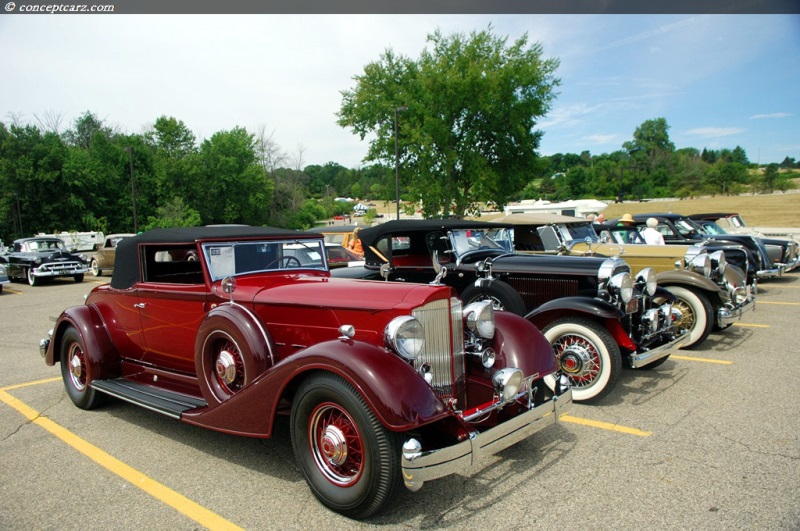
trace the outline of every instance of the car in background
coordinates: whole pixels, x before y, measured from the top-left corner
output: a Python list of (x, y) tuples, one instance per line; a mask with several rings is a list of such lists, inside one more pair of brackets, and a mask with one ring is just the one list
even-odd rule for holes
[[(489, 303), (465, 305), (445, 286), (351, 281), (331, 277), (325, 260), (321, 235), (265, 227), (225, 226), (151, 230), (119, 241), (111, 282), (94, 287), (82, 305), (65, 309), (39, 348), (48, 366), (59, 363), (65, 391), (77, 408), (93, 409), (111, 396), (193, 425), (234, 435), (271, 438), (278, 416), (287, 417), (297, 463), (313, 494), (326, 506), (353, 519), (369, 518), (391, 503), (401, 484), (415, 492), (430, 480), (475, 469), (482, 460), (557, 422), (573, 403), (567, 379), (560, 376), (548, 340), (529, 321), (507, 312), (495, 312)], [(299, 247), (315, 252), (321, 259), (305, 266), (285, 251)], [(551, 392), (542, 379), (554, 376), (558, 386)], [(198, 259), (183, 259), (192, 252)]]
[(135, 234), (123, 233), (121, 234), (112, 234), (105, 236), (103, 244), (99, 244), (90, 260), (89, 269), (92, 275), (98, 277), (102, 275), (103, 271), (112, 270), (114, 266), (115, 257), (117, 245), (122, 239), (133, 236)]
[(8, 284), (10, 280), (7, 274), (7, 268), (5, 264), (0, 261), (0, 294), (3, 290), (3, 285)]
[(694, 214), (689, 216), (706, 234), (719, 235), (726, 235), (737, 238), (753, 238), (759, 240), (764, 246), (773, 266), (780, 268), (785, 272), (793, 271), (800, 266), (800, 243), (790, 238), (772, 238), (754, 232), (748, 233), (744, 231), (736, 232), (729, 232), (718, 224), (724, 214), (705, 213), (707, 214)]
[(82, 282), (88, 269), (87, 256), (70, 253), (61, 239), (53, 237), (34, 237), (15, 240), (2, 258), (6, 265), (7, 273), (10, 279), (27, 280), (31, 286), (39, 285), (44, 280), (67, 276), (71, 277), (77, 282)]
[(598, 236), (591, 221), (583, 218), (550, 214), (511, 214), (495, 220), (514, 225), (514, 243), (516, 251), (522, 253), (617, 257), (622, 258), (636, 270), (647, 268), (655, 269), (658, 286), (667, 290), (678, 299), (673, 305), (680, 309), (683, 317), (680, 326), (688, 332), (681, 348), (695, 348), (702, 344), (712, 330), (726, 328), (755, 306), (755, 286), (748, 286), (745, 273), (735, 266), (727, 264), (723, 250), (711, 252), (702, 244), (686, 245), (647, 245), (637, 229), (613, 226), (607, 228)]
[(658, 287), (654, 271), (645, 269), (633, 275), (628, 264), (621, 259), (523, 255), (513, 253), (512, 225), (463, 220), (393, 220), (358, 232), (365, 254), (365, 267), (335, 269), (331, 275), (348, 278), (383, 279), (394, 282), (443, 284), (454, 288), (466, 304), (488, 301), (498, 310), (505, 310), (524, 317), (541, 329), (553, 346), (561, 369), (570, 379), (575, 401), (594, 402), (608, 395), (617, 383), (624, 363), (631, 368), (653, 368), (661, 364), (681, 345), (685, 332), (679, 328), (680, 312), (670, 304), (675, 298), (668, 292)]
[(360, 226), (356, 225), (333, 225), (329, 226), (317, 227), (308, 230), (308, 232), (323, 234), (325, 242), (330, 243), (338, 244), (342, 246), (346, 249), (349, 249), (350, 243), (355, 236), (355, 229)]
[(728, 233), (739, 234), (751, 234), (768, 238), (776, 238), (791, 239), (800, 242), (800, 227), (753, 226), (748, 225), (738, 213), (709, 213), (705, 214), (697, 214), (690, 216), (693, 219), (712, 219)]
[[(712, 250), (722, 249), (726, 254), (727, 261), (739, 267), (748, 274), (748, 283), (752, 284), (756, 280), (762, 280), (781, 275), (783, 271), (780, 267), (774, 267), (763, 244), (751, 237), (747, 237), (731, 235), (716, 235), (708, 234), (692, 220), (681, 214), (671, 213), (633, 214), (634, 227), (641, 232), (646, 226), (646, 220), (651, 217), (656, 219), (658, 223), (655, 229), (661, 233), (667, 245), (691, 245), (695, 243), (704, 243)], [(746, 250), (747, 267), (740, 263), (740, 253), (729, 252), (729, 250), (742, 249)], [(614, 219), (603, 225), (613, 226), (618, 223), (620, 219)]]

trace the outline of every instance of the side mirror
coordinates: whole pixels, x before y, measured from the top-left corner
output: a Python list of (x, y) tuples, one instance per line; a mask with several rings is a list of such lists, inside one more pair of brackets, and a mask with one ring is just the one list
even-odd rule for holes
[(380, 275), (384, 280), (388, 280), (391, 270), (391, 266), (387, 263), (383, 263), (380, 267), (379, 271)]

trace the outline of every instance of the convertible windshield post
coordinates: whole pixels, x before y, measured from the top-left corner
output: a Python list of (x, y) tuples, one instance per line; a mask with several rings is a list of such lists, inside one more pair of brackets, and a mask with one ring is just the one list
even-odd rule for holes
[(295, 240), (216, 242), (201, 244), (212, 282), (223, 278), (255, 273), (292, 269), (308, 269), (327, 270), (327, 263), (322, 240)]

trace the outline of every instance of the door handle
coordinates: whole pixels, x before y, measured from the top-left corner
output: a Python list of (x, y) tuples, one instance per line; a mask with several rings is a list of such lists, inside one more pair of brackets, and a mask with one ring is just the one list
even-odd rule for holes
[(135, 306), (133, 307), (140, 309), (144, 309), (146, 305), (145, 303), (137, 303), (133, 305)]

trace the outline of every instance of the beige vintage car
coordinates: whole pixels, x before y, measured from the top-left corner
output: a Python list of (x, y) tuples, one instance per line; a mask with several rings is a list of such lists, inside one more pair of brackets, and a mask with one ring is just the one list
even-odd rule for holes
[(104, 271), (113, 270), (115, 261), (116, 249), (117, 244), (123, 239), (129, 237), (134, 236), (134, 234), (124, 233), (112, 234), (106, 236), (102, 245), (98, 244), (97, 248), (93, 256), (91, 257), (89, 269), (92, 275), (97, 276), (101, 276)]
[(676, 306), (683, 314), (682, 326), (690, 331), (683, 349), (699, 346), (714, 328), (723, 330), (755, 306), (755, 286), (748, 286), (744, 272), (726, 263), (723, 251), (710, 252), (702, 245), (647, 245), (643, 243), (618, 243), (609, 231), (598, 236), (590, 220), (582, 218), (549, 214), (512, 214), (491, 220), (513, 224), (515, 251), (523, 253), (618, 257), (628, 262), (634, 271), (649, 267), (655, 269), (659, 287), (667, 290), (678, 299)]

